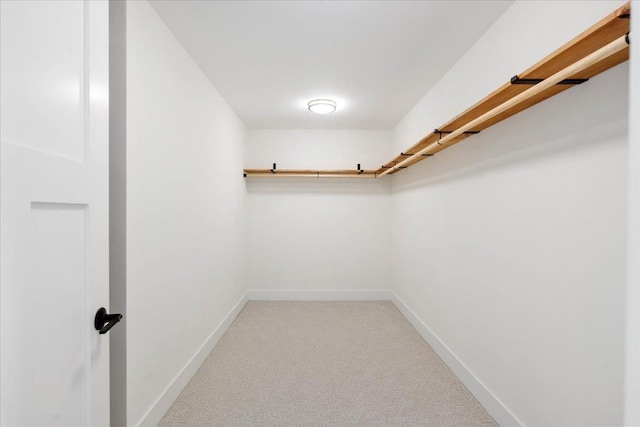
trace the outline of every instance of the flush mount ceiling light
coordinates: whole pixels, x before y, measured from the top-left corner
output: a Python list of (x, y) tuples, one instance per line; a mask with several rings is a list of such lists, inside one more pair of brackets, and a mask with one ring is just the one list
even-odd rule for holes
[(336, 102), (332, 100), (326, 99), (315, 99), (308, 102), (308, 107), (309, 111), (320, 114), (326, 114), (334, 112), (336, 109)]

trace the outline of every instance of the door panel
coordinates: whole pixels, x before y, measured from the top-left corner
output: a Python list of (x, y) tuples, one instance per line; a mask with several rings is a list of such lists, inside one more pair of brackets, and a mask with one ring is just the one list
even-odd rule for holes
[[(31, 323), (28, 333), (31, 345), (31, 366), (33, 390), (29, 394), (40, 404), (34, 413), (36, 425), (81, 425), (85, 423), (86, 399), (89, 393), (87, 373), (85, 369), (87, 354), (84, 334), (87, 330), (84, 310), (59, 310), (66, 306), (82, 308), (86, 305), (85, 256), (86, 239), (85, 206), (72, 204), (31, 203), (31, 222), (30, 263), (38, 268), (33, 269), (29, 287), (24, 289), (31, 306), (38, 309), (37, 314), (29, 311), (19, 313), (22, 323)], [(65, 351), (50, 351), (59, 347)], [(59, 393), (64, 389), (68, 393)]]
[(84, 7), (82, 1), (46, 1), (36, 2), (9, 1), (2, 4), (2, 69), (2, 106), (3, 140), (76, 160), (84, 160), (83, 124), (84, 58)]
[(79, 1), (0, 1), (1, 32), (0, 37), (0, 358), (0, 424), (10, 426), (109, 425), (109, 335), (99, 335), (92, 324), (97, 309), (108, 305), (108, 3), (100, 0)]

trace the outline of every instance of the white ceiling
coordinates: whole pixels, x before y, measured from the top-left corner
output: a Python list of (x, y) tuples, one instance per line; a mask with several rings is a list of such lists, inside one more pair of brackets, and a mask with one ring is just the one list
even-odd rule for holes
[[(510, 5), (512, 1), (227, 1), (155, 0), (150, 3), (222, 95), (249, 128), (374, 129), (392, 129)], [(338, 101), (338, 111), (328, 115), (317, 115), (306, 110), (306, 100), (327, 97)]]

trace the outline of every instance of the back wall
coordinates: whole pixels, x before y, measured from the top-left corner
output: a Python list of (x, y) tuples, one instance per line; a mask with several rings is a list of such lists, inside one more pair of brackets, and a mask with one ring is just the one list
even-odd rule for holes
[[(389, 289), (390, 277), (390, 191), (389, 180), (325, 178), (247, 178), (248, 236), (248, 290), (287, 290), (292, 291), (327, 290), (372, 290)], [(245, 168), (270, 168), (275, 161), (279, 169), (355, 169), (358, 162), (366, 169), (374, 169), (390, 157), (391, 131), (327, 130), (249, 130)]]

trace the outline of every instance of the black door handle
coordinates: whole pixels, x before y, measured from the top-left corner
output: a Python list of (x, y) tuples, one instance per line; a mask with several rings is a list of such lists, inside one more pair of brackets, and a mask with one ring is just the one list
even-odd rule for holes
[(95, 329), (99, 331), (99, 334), (104, 334), (109, 331), (112, 327), (122, 319), (122, 314), (107, 314), (106, 308), (102, 307), (97, 311), (94, 322)]

